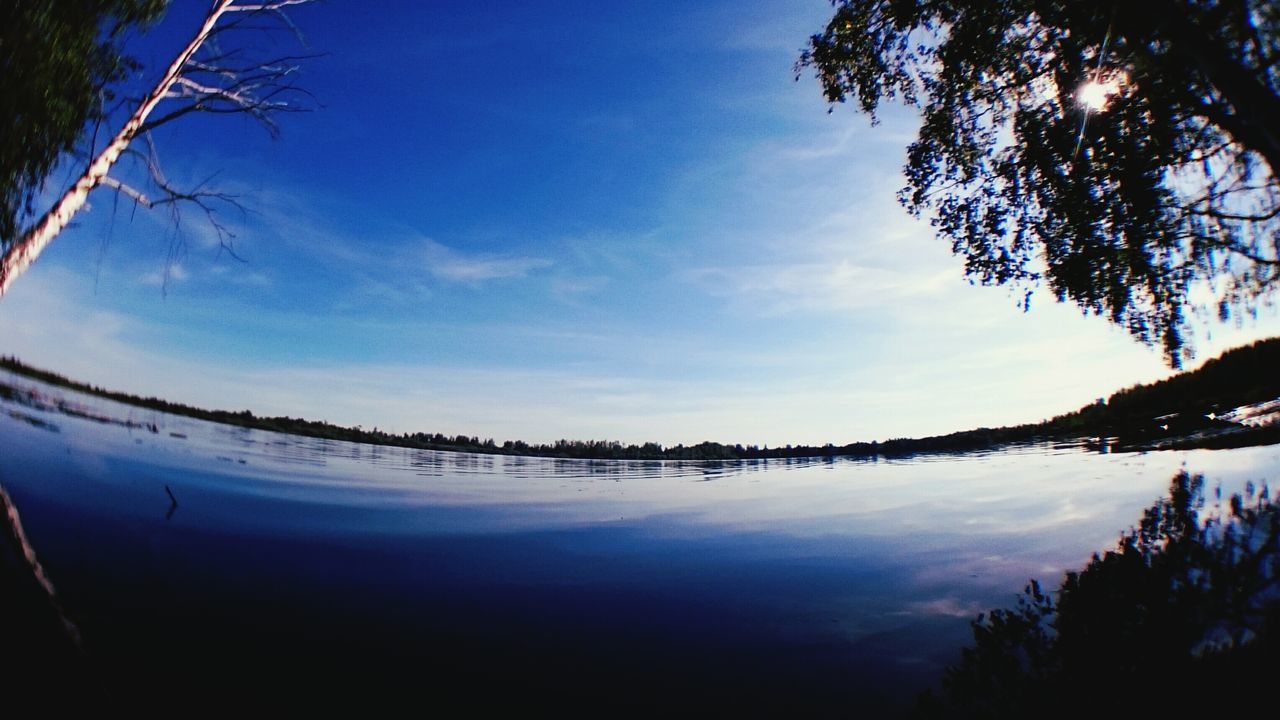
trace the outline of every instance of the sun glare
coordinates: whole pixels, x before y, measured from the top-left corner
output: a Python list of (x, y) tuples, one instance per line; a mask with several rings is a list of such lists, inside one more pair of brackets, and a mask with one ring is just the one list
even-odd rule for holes
[(1103, 81), (1095, 80), (1084, 83), (1077, 92), (1076, 99), (1090, 111), (1097, 112), (1104, 110), (1107, 106), (1111, 97), (1119, 94), (1123, 77), (1112, 77)]

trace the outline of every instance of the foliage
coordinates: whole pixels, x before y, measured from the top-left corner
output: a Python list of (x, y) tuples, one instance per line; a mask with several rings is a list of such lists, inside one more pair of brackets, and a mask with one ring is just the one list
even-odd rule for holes
[[(797, 67), (814, 69), (830, 102), (853, 100), (874, 119), (882, 102), (898, 99), (921, 110), (923, 124), (909, 149), (900, 201), (916, 215), (926, 214), (963, 261), (970, 281), (1019, 287), (1027, 304), (1032, 286), (1045, 282), (1060, 301), (1071, 300), (1088, 313), (1104, 315), (1146, 343), (1161, 343), (1171, 365), (1190, 354), (1186, 339), (1189, 311), (1252, 312), (1280, 285), (1280, 132), (1280, 5), (1265, 1), (1158, 0), (1141, 3), (1118, 0), (957, 2), (953, 0), (833, 0), (837, 10), (823, 32), (813, 36)], [(1212, 301), (1193, 301), (1196, 285), (1207, 287)]]
[(167, 3), (163, 0), (74, 0), (56, 3), (1, 0), (0, 5), (0, 104), (0, 163), (0, 250), (8, 246), (20, 230), (19, 222), (33, 211), (33, 204), (45, 178), (63, 156), (72, 150), (89, 124), (104, 119), (114, 98), (111, 87), (136, 66), (122, 51), (121, 45), (126, 29), (155, 20)]
[(1169, 496), (1147, 509), (1139, 527), (1123, 535), (1116, 549), (1095, 557), (1081, 573), (1069, 573), (1053, 599), (1032, 581), (1015, 607), (982, 615), (973, 624), (975, 644), (963, 651), (961, 663), (948, 671), (941, 696), (925, 694), (916, 711), (922, 717), (1026, 717), (1050, 707), (1055, 715), (1076, 716), (1101, 710), (1106, 717), (1159, 709), (1186, 718), (1198, 710), (1219, 710), (1223, 703), (1268, 686), (1280, 652), (1280, 505), (1265, 488), (1247, 487), (1245, 494), (1232, 496), (1224, 509), (1220, 501), (1204, 516), (1203, 478), (1182, 472), (1173, 479)]

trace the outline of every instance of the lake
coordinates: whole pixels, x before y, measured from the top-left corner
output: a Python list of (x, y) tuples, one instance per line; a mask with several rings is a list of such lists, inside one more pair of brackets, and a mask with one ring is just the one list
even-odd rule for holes
[(1104, 455), (1075, 446), (1028, 446), (988, 454), (874, 461), (788, 460), (728, 462), (578, 461), (411, 450), (321, 440), (227, 426), (126, 406), (0, 372), (0, 382), (20, 392), (0, 401), (0, 480), (19, 508), (29, 539), (82, 635), (96, 672), (113, 697), (128, 702), (239, 702), (267, 693), (279, 702), (417, 702), (419, 707), (515, 705), (608, 714), (640, 710), (879, 715), (901, 706), (956, 660), (977, 612), (1009, 605), (1032, 576), (1051, 586), (1114, 542), (1184, 467), (1228, 491), (1278, 476), (1280, 447)]

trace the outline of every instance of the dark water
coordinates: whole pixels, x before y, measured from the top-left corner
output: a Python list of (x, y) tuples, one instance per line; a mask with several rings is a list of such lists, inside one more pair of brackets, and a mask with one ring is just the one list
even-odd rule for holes
[[(42, 393), (45, 403), (0, 402), (0, 478), (22, 513), (29, 537), (84, 637), (95, 676), (115, 702), (155, 709), (256, 701), (319, 706), (332, 702), (435, 708), (521, 707), (590, 713), (729, 711), (739, 714), (886, 715), (934, 681), (969, 638), (968, 623), (978, 611), (1009, 604), (1030, 576), (1052, 583), (1116, 540), (1183, 465), (1230, 489), (1275, 475), (1280, 448), (1100, 456), (1069, 448), (1038, 447), (987, 455), (896, 462), (802, 461), (708, 463), (556, 461), (382, 448), (227, 427), (123, 406), (4, 374), (0, 381)], [(109, 423), (75, 415), (103, 416), (133, 424)], [(60, 397), (72, 415), (48, 407)]]

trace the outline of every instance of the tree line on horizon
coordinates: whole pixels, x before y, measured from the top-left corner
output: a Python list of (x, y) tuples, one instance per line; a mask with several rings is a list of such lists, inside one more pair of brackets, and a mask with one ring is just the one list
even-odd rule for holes
[[(819, 445), (746, 445), (706, 441), (691, 445), (666, 446), (655, 442), (631, 444), (608, 440), (559, 440), (552, 443), (532, 443), (520, 440), (497, 441), (473, 435), (418, 432), (395, 433), (286, 416), (260, 417), (249, 411), (208, 410), (152, 397), (144, 398), (85, 384), (25, 364), (13, 357), (0, 357), (0, 367), (44, 382), (139, 407), (231, 425), (325, 439), (430, 450), (579, 459), (654, 460), (743, 460), (781, 458), (898, 458), (921, 454), (966, 453), (1025, 443), (1095, 438), (1118, 450), (1143, 449), (1155, 441), (1173, 439), (1182, 443), (1179, 447), (1198, 446), (1227, 447), (1280, 442), (1280, 425), (1250, 428), (1216, 417), (1231, 408), (1280, 398), (1280, 336), (1230, 350), (1193, 371), (1180, 373), (1159, 382), (1131, 386), (1085, 407), (1041, 422), (991, 428), (984, 427), (934, 436)], [(1231, 430), (1194, 438), (1193, 432)]]

